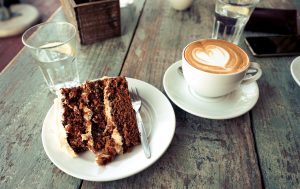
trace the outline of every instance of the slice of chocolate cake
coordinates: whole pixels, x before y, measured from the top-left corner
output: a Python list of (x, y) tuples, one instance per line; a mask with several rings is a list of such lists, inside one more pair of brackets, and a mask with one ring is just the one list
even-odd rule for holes
[(73, 88), (66, 88), (61, 90), (61, 95), (64, 96), (61, 100), (62, 107), (64, 111), (63, 110), (62, 117), (62, 124), (66, 132), (66, 136), (67, 142), (76, 154), (83, 152), (87, 150), (87, 142), (83, 137), (82, 139), (82, 135), (86, 133), (82, 111), (83, 109), (81, 96), (82, 90), (80, 87), (75, 87)]
[(129, 94), (127, 81), (122, 77), (118, 77), (116, 78), (104, 79), (105, 84), (106, 86), (104, 90), (104, 102), (106, 110), (107, 123), (106, 132), (105, 130), (106, 141), (104, 149), (98, 154), (96, 159), (97, 163), (101, 165), (109, 162), (114, 159), (117, 154), (121, 154), (130, 151), (133, 146), (140, 144), (140, 139), (135, 116), (135, 113), (132, 107), (131, 100)]
[(70, 155), (75, 156), (82, 152), (89, 150), (96, 154), (96, 162), (100, 165), (104, 165), (111, 161), (119, 154), (129, 152), (132, 148), (140, 143), (140, 139), (136, 121), (135, 113), (132, 107), (128, 89), (128, 85), (126, 79), (123, 77), (116, 77), (112, 78), (106, 78), (94, 81), (88, 81), (81, 86), (72, 88), (64, 88), (58, 93), (58, 97), (55, 101), (56, 105), (58, 108), (58, 122), (57, 129), (61, 145)]

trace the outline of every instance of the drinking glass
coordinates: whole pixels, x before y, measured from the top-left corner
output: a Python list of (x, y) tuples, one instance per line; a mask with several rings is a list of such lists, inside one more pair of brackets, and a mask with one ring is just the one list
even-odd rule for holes
[(238, 44), (242, 33), (247, 22), (255, 7), (259, 0), (216, 0), (215, 11), (214, 23), (212, 37), (214, 39), (222, 39), (233, 43)]
[(55, 91), (63, 87), (71, 87), (75, 86), (79, 84), (79, 78), (77, 66), (77, 53), (78, 55), (76, 36), (76, 28), (71, 24), (67, 22), (45, 22), (32, 27), (25, 31), (22, 37), (22, 41), (26, 47), (30, 50), (32, 56), (36, 63), (39, 67), (43, 74), (45, 80), (51, 92), (55, 93)]

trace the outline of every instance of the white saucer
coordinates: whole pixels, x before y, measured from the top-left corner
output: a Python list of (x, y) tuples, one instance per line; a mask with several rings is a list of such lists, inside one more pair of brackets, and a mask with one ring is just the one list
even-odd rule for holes
[(291, 70), (291, 73), (294, 79), (299, 86), (300, 86), (300, 56), (296, 58), (292, 61), (290, 68)]
[(188, 87), (180, 70), (181, 65), (181, 61), (178, 61), (170, 66), (167, 70), (164, 75), (163, 81), (163, 85), (166, 93), (173, 102), (182, 109), (194, 115), (205, 118), (214, 119), (228, 119), (232, 118), (237, 117), (247, 112), (254, 107), (258, 99), (259, 95), (259, 91), (257, 83), (253, 82), (248, 84), (242, 84), (240, 88), (233, 92), (223, 97), (215, 98), (208, 98), (200, 97), (192, 92), (189, 87)]
[(73, 158), (60, 149), (58, 138), (54, 129), (55, 125), (56, 115), (54, 105), (49, 110), (44, 121), (42, 131), (42, 141), (45, 152), (51, 161), (60, 169), (66, 173), (77, 178), (92, 181), (111, 181), (127, 177), (135, 174), (147, 168), (159, 159), (167, 149), (171, 142), (175, 132), (175, 115), (171, 104), (165, 95), (155, 87), (145, 82), (136, 79), (126, 78), (129, 88), (133, 87), (137, 88), (142, 99), (141, 115), (146, 128), (152, 127), (147, 131), (151, 130), (149, 138), (149, 143), (151, 151), (151, 158), (147, 159), (145, 156), (141, 145), (134, 147), (131, 152), (119, 156), (112, 162), (104, 166), (98, 166), (95, 162), (95, 156), (90, 152), (86, 152), (80, 155), (76, 158)]

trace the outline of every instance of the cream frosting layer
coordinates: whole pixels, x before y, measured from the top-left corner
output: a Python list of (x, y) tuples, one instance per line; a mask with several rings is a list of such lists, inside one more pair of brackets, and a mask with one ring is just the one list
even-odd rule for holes
[(68, 154), (72, 157), (76, 157), (78, 156), (74, 151), (69, 144), (67, 140), (67, 134), (62, 124), (63, 116), (63, 111), (62, 100), (62, 96), (60, 92), (57, 92), (57, 97), (58, 98), (54, 99), (54, 106), (56, 114), (56, 123), (55, 127), (56, 135), (57, 135), (60, 146), (60, 149)]
[(107, 85), (104, 90), (104, 97), (105, 113), (107, 117), (107, 128), (105, 129), (109, 129), (113, 131), (111, 136), (115, 143), (115, 145), (114, 147), (116, 151), (118, 154), (122, 154), (123, 152), (123, 144), (122, 140), (123, 138), (119, 132), (117, 128), (115, 122), (114, 124), (111, 112), (112, 111), (109, 99), (109, 96), (112, 94), (108, 93), (107, 87), (108, 89), (108, 85)]

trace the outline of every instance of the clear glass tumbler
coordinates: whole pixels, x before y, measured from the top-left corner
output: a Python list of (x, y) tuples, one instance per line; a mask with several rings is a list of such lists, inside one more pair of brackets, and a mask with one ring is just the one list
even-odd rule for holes
[(238, 44), (242, 33), (247, 22), (248, 22), (249, 18), (253, 11), (259, 0), (216, 0), (215, 11), (214, 23), (212, 37), (214, 39), (222, 39), (233, 43)]
[(78, 55), (76, 36), (76, 28), (71, 24), (67, 22), (45, 22), (32, 27), (25, 31), (22, 37), (22, 41), (24, 44), (30, 51), (36, 63), (39, 67), (43, 74), (45, 80), (51, 92), (55, 93), (55, 91), (63, 87), (71, 87), (75, 86), (79, 84), (79, 78), (77, 66), (77, 53)]

